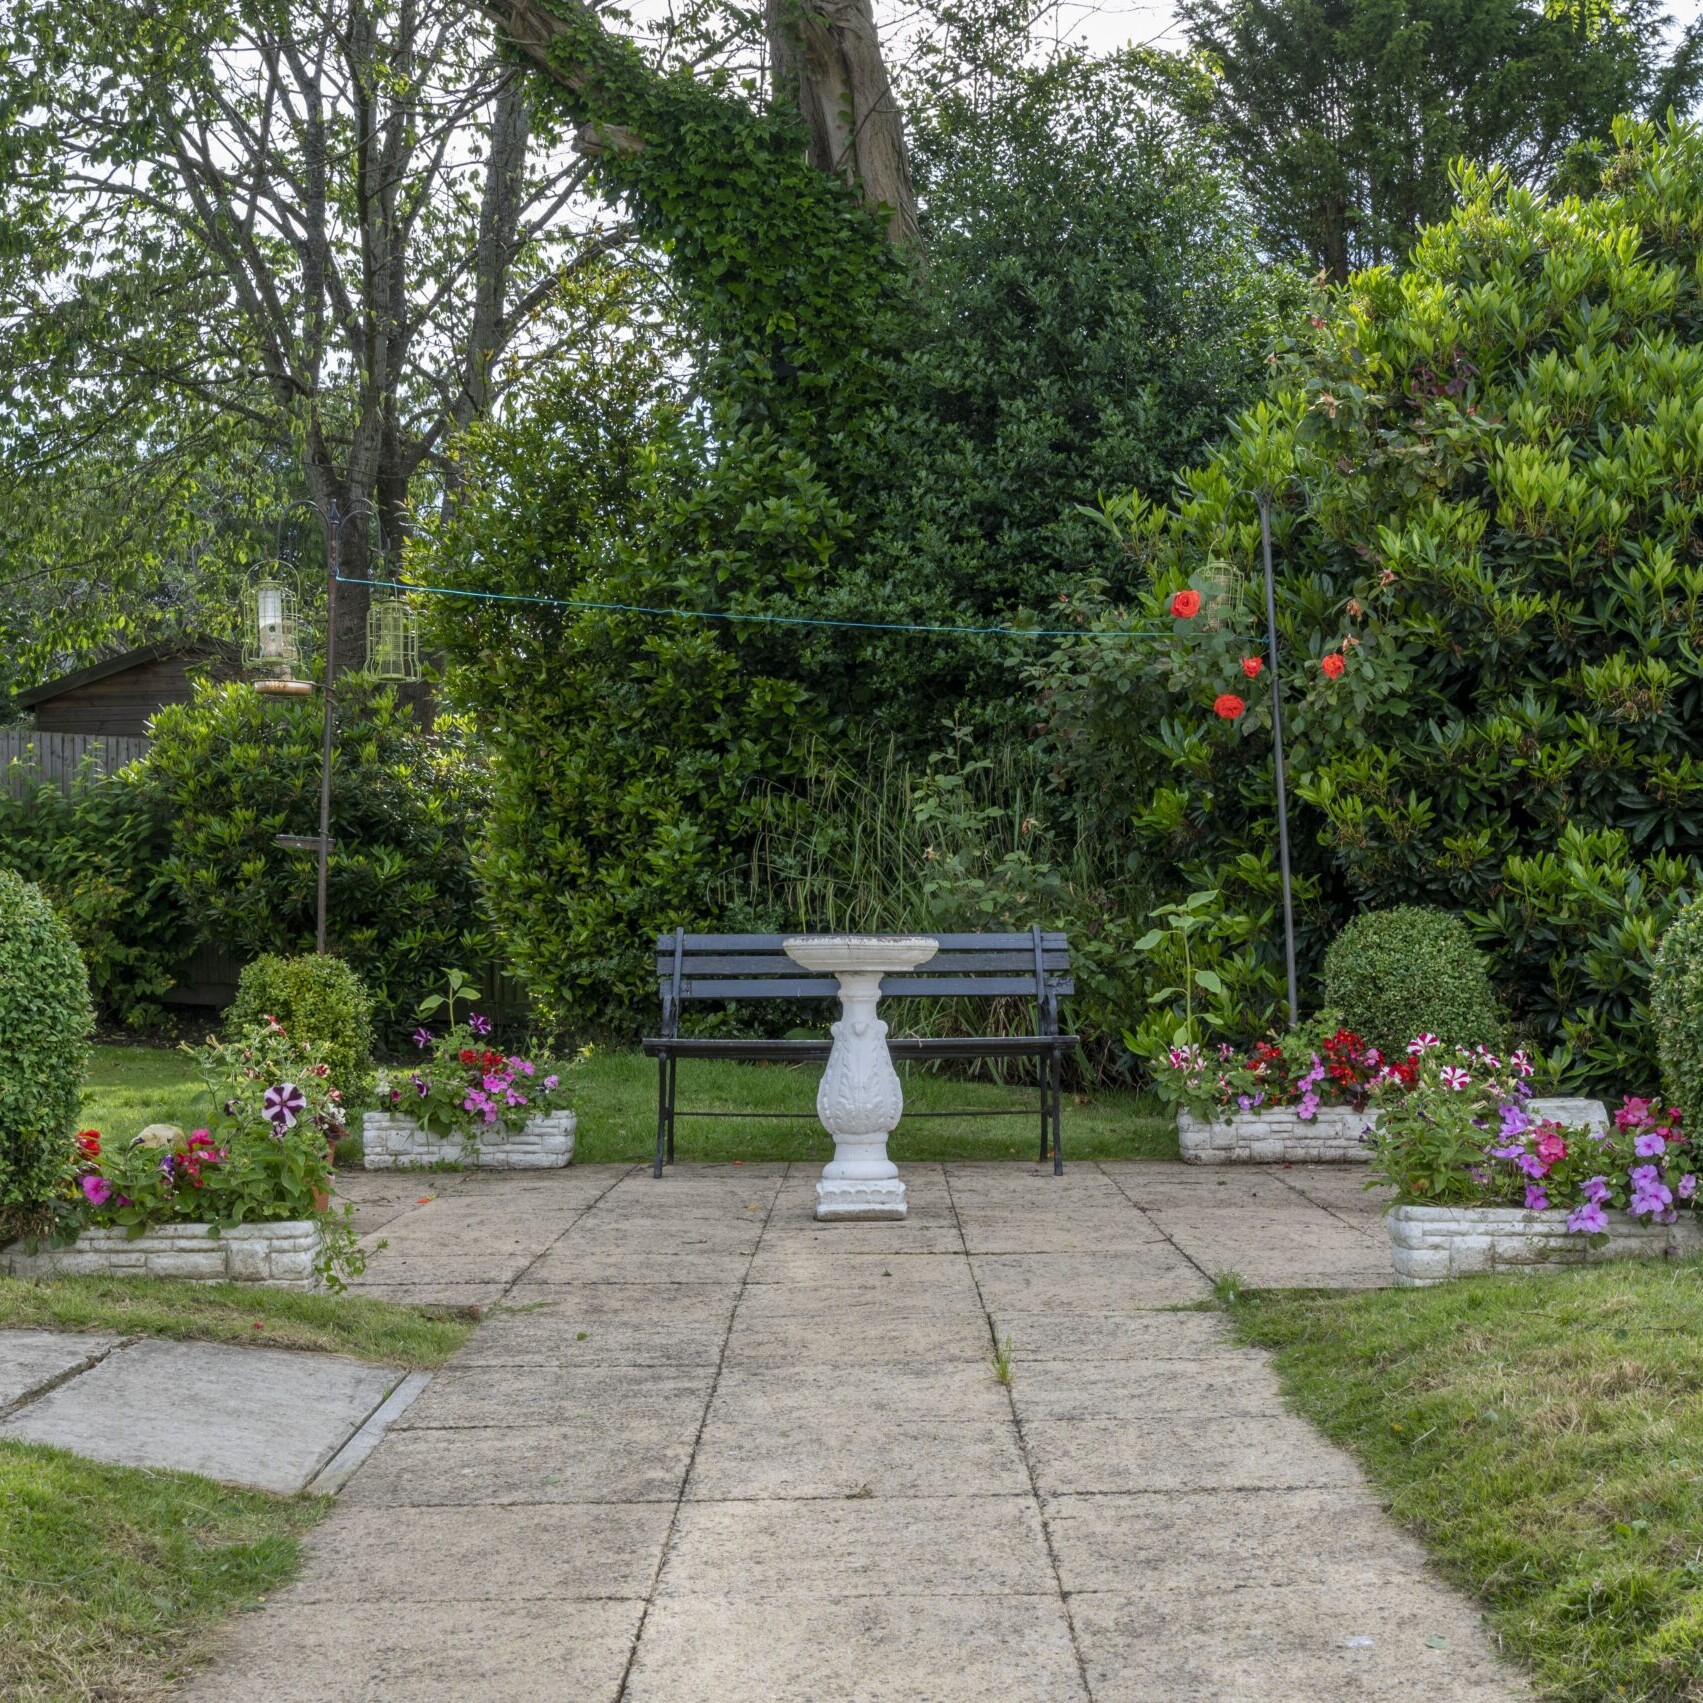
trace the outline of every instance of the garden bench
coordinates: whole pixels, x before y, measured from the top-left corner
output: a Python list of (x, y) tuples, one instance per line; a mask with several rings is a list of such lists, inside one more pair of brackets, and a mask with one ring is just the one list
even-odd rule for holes
[[(889, 1036), (887, 1045), (894, 1061), (990, 1058), (1035, 1058), (1038, 1069), (1041, 1162), (1051, 1155), (1055, 1174), (1062, 1174), (1060, 1127), (1062, 1061), (1078, 1045), (1078, 1037), (1060, 1033), (1059, 1001), (1074, 992), (1067, 937), (1035, 927), (1026, 933), (940, 934), (937, 955), (915, 972), (885, 976), (881, 990), (883, 1001), (912, 998), (1020, 998), (1034, 1001), (1033, 1034), (937, 1038)], [(658, 1121), (654, 1176), (673, 1160), (677, 1118), (798, 1118), (801, 1114), (681, 1109), (676, 1098), (676, 1073), (680, 1058), (800, 1062), (827, 1060), (832, 1038), (780, 1039), (681, 1036), (682, 1008), (690, 1001), (828, 1000), (838, 997), (837, 978), (806, 972), (783, 952), (781, 935), (690, 934), (679, 929), (657, 940), (657, 971), (662, 1010), (661, 1034), (643, 1040), (644, 1052), (658, 1060)], [(1027, 1109), (906, 1112), (905, 1117), (1033, 1116)]]

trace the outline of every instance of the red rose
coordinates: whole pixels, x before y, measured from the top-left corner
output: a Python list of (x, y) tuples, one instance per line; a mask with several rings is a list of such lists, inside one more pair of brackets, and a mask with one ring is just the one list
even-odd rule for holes
[(1189, 619), (1197, 615), (1201, 607), (1201, 596), (1196, 590), (1186, 589), (1175, 594), (1171, 600), (1169, 607), (1171, 615), (1181, 619)]
[(1249, 679), (1257, 678), (1263, 669), (1263, 660), (1257, 656), (1252, 656), (1243, 659), (1241, 665), (1242, 672)]
[(1246, 705), (1240, 697), (1233, 694), (1221, 694), (1215, 700), (1213, 707), (1214, 713), (1223, 719), (1234, 721), (1244, 714)]
[(1325, 675), (1334, 680), (1342, 674), (1345, 666), (1344, 660), (1340, 654), (1332, 653), (1323, 658), (1320, 666)]

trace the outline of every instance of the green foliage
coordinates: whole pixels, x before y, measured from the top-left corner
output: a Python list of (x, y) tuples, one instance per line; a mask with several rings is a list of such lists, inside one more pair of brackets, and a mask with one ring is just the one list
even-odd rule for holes
[[(1465, 915), (1520, 1037), (1551, 1052), (1568, 1087), (1648, 1092), (1657, 1074), (1645, 986), (1656, 940), (1703, 857), (1703, 574), (1692, 547), (1703, 506), (1703, 296), (1703, 131), (1676, 121), (1670, 128), (1620, 124), (1596, 196), (1550, 201), (1468, 170), (1456, 213), (1423, 233), (1401, 275), (1374, 269), (1328, 300), (1278, 361), (1272, 398), (1247, 411), (1166, 513), (1127, 501), (1108, 515), (1151, 576), (1148, 590), (1123, 611), (1109, 597), (1092, 611), (1104, 631), (1163, 624), (1165, 637), (1064, 647), (1044, 673), (1062, 763), (1129, 811), (1138, 844), (1173, 891), (1275, 833), (1269, 710), (1260, 689), (1235, 721), (1210, 713), (1216, 696), (1248, 686), (1241, 664), (1263, 622), (1257, 491), (1271, 489), (1294, 861), (1317, 888), (1323, 920), (1417, 901)], [(1196, 617), (1166, 620), (1170, 599), (1187, 586), (1204, 597)], [(1301, 936), (1304, 973), (1316, 973), (1324, 939), (1310, 926)]]
[(93, 1019), (87, 974), (70, 932), (37, 888), (9, 870), (0, 869), (0, 1237), (41, 1226), (69, 1174), (71, 1145)]
[(371, 1071), (374, 1036), (372, 1000), (359, 976), (344, 960), (332, 955), (305, 954), (291, 957), (265, 953), (246, 964), (240, 974), (237, 994), (225, 1017), (225, 1027), (240, 1032), (262, 1024), (268, 1016), (280, 1023), (294, 1040), (323, 1049), (321, 1055), (331, 1067), (331, 1081), (351, 1104), (363, 1095)]
[(1634, 109), (1660, 117), (1671, 103), (1687, 108), (1699, 75), (1696, 26), (1669, 57), (1662, 48), (1664, 17), (1657, 0), (1541, 5), (1524, 0), (1236, 0), (1185, 0), (1179, 12), (1192, 44), (1214, 71), (1197, 109), (1244, 171), (1264, 241), (1345, 281), (1351, 268), (1405, 257), (1423, 223), (1445, 217), (1451, 201), (1450, 169), (1457, 158), (1508, 169), (1521, 184), (1543, 184), (1575, 140), (1605, 136), (1615, 116)]
[[(471, 864), (468, 832), (484, 811), (487, 785), (481, 761), (455, 720), (441, 717), (431, 734), (422, 733), (392, 689), (360, 676), (344, 676), (337, 683), (328, 894), (328, 945), (355, 971), (371, 994), (376, 1022), (392, 1032), (405, 1026), (421, 989), (451, 962), (490, 960)], [(293, 954), (313, 949), (316, 871), (312, 854), (278, 846), (276, 835), (317, 833), (323, 709), (319, 700), (269, 700), (238, 684), (198, 687), (192, 703), (165, 707), (156, 715), (146, 774), (172, 820), (171, 849), (162, 869), (203, 938), (245, 960), (263, 953)]]
[(39, 885), (69, 927), (87, 967), (91, 991), (101, 1016), (113, 1022), (144, 1029), (161, 1017), (160, 1001), (192, 944), (193, 931), (163, 867), (172, 845), (171, 818), (157, 794), (146, 785), (142, 770), (133, 767), (115, 776), (80, 775), (68, 796), (48, 781), (26, 782), (15, 794), (0, 789), (0, 863)]
[(1504, 1027), (1482, 954), (1475, 947), (1466, 924), (1457, 916), (1426, 907), (1408, 906), (1356, 915), (1327, 949), (1322, 967), (1325, 1003), (1341, 1012), (1344, 1023), (1387, 1056), (1400, 1059), (1415, 1036), (1431, 1033), (1450, 1046), (1494, 1046)]
[(1689, 1126), (1703, 1129), (1703, 902), (1693, 901), (1680, 910), (1661, 938), (1651, 980), (1650, 1003), (1665, 1096), (1678, 1107)]

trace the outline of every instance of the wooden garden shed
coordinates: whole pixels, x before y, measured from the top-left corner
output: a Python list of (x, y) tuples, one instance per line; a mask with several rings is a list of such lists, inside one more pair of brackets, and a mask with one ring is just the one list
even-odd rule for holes
[(165, 640), (117, 655), (19, 694), (14, 701), (19, 711), (32, 715), (37, 733), (138, 739), (146, 735), (149, 718), (163, 705), (189, 701), (195, 678), (223, 680), (240, 678), (240, 657), (236, 647), (213, 640)]

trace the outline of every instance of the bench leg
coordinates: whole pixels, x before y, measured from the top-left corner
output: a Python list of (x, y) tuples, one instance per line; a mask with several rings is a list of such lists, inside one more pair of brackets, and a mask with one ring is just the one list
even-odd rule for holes
[(668, 1163), (673, 1164), (675, 1157), (675, 1112), (677, 1101), (677, 1058), (670, 1057), (668, 1067), (667, 1158)]
[(671, 1108), (669, 1099), (670, 1077), (670, 1062), (666, 1054), (658, 1054), (658, 1114), (656, 1148), (653, 1169), (653, 1177), (660, 1179), (663, 1173), (665, 1140), (671, 1145)]
[(1052, 1151), (1054, 1176), (1061, 1176), (1063, 1172), (1061, 1137), (1062, 1107), (1062, 1059), (1056, 1052), (1052, 1057), (1051, 1077), (1052, 1081)]
[(1040, 1139), (1039, 1162), (1044, 1164), (1049, 1156), (1050, 1083), (1051, 1055), (1043, 1055), (1037, 1058), (1040, 1107)]

